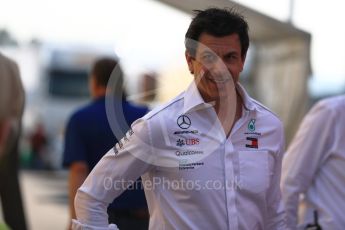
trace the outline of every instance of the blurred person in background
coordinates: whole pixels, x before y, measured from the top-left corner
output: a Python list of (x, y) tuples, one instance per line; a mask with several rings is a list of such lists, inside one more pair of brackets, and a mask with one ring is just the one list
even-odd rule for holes
[(19, 165), (18, 143), (21, 131), (21, 121), (24, 109), (25, 97), (24, 91), (20, 77), (19, 70), (16, 63), (4, 56), (0, 52), (0, 191), (1, 201), (5, 222), (12, 230), (23, 230), (27, 229), (24, 213), (21, 194), (18, 177), (18, 163)]
[(31, 160), (31, 167), (34, 169), (40, 169), (49, 168), (47, 167), (46, 167), (43, 158), (44, 160), (44, 155), (46, 150), (47, 140), (47, 136), (42, 123), (38, 123), (35, 127), (33, 132), (31, 134), (29, 139), (30, 141), (32, 159)]
[(144, 95), (141, 97), (141, 101), (144, 103), (150, 103), (154, 101), (156, 97), (157, 89), (157, 82), (158, 76), (155, 72), (151, 71), (152, 72), (146, 72), (141, 75), (141, 83), (140, 92)]
[[(121, 127), (128, 127), (137, 119), (145, 115), (148, 110), (146, 107), (141, 107), (133, 105), (126, 100), (126, 95), (123, 84), (123, 73), (117, 61), (111, 58), (101, 58), (95, 62), (90, 74), (89, 83), (91, 95), (93, 100), (86, 106), (80, 109), (73, 114), (70, 119), (67, 126), (65, 138), (65, 145), (63, 161), (64, 167), (69, 167), (69, 194), (70, 212), (71, 218), (76, 218), (74, 207), (74, 199), (76, 192), (92, 169), (107, 151), (117, 142), (117, 138), (112, 131), (107, 118), (106, 109), (107, 84), (116, 66), (120, 73), (116, 75), (116, 84), (114, 88), (119, 92), (115, 92), (115, 103), (122, 103), (122, 107), (123, 111), (117, 111), (118, 114), (123, 113), (125, 119), (127, 124)], [(109, 205), (108, 210), (109, 222), (114, 223), (122, 229), (148, 229), (148, 216), (146, 200), (143, 190), (134, 188), (124, 193), (111, 204)], [(121, 130), (124, 133), (128, 130)]]
[[(341, 230), (345, 229), (345, 217), (344, 213), (345, 207), (345, 114), (345, 95), (322, 100), (315, 105), (307, 114), (301, 124), (298, 131), (288, 149), (283, 161), (282, 182), (282, 189), (286, 210), (287, 222), (289, 229), (299, 229), (318, 224), (324, 229)], [(301, 213), (300, 220), (298, 218)]]

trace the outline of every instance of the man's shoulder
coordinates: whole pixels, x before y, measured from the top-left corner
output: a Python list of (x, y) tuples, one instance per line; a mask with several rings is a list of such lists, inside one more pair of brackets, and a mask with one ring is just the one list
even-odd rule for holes
[(4, 63), (5, 65), (10, 66), (16, 67), (17, 66), (16, 62), (6, 56), (1, 53), (0, 54), (0, 63)]
[(91, 116), (95, 116), (95, 113), (91, 112), (94, 111), (95, 103), (92, 101), (83, 105), (79, 108), (74, 111), (71, 115), (70, 117), (70, 121), (82, 120), (83, 119)]
[(5, 56), (0, 53), (0, 79), (5, 82), (7, 82), (9, 81), (16, 85), (22, 85), (20, 78), (19, 71), (17, 63), (13, 60)]
[(184, 99), (183, 94), (184, 96), (184, 92), (183, 92), (171, 100), (163, 104), (156, 107), (144, 116), (143, 119), (148, 120), (156, 119), (158, 117), (163, 116), (165, 117), (174, 116), (181, 111), (182, 111)]
[(331, 111), (336, 111), (340, 110), (344, 112), (345, 112), (345, 95), (341, 95), (339, 96), (335, 96), (323, 99), (317, 102), (313, 107), (314, 109), (326, 111), (330, 112)]
[(252, 98), (249, 99), (255, 104), (257, 112), (258, 112), (258, 116), (260, 116), (264, 118), (270, 122), (271, 123), (281, 126), (283, 126), (283, 124), (278, 115), (271, 110), (267, 107), (261, 103), (256, 100)]
[(128, 112), (132, 113), (145, 115), (147, 112), (148, 111), (148, 107), (143, 105), (137, 104), (127, 101), (125, 101), (124, 104), (126, 107), (128, 111)]

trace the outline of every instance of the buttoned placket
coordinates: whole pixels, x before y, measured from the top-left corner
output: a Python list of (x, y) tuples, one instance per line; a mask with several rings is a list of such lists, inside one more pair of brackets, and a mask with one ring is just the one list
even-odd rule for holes
[[(234, 125), (229, 136), (227, 138), (222, 125), (212, 105), (205, 103), (207, 106), (203, 107), (203, 109), (211, 110), (212, 121), (215, 117), (215, 130), (218, 130), (217, 135), (207, 136), (212, 139), (218, 140), (219, 144), (219, 149), (220, 157), (223, 163), (223, 173), (222, 177), (224, 185), (224, 192), (226, 208), (227, 222), (227, 229), (232, 230), (239, 230), (239, 220), (238, 211), (236, 206), (236, 202), (237, 190), (240, 189), (241, 184), (239, 172), (239, 167), (236, 162), (236, 151), (235, 147), (232, 142), (232, 136), (238, 135), (238, 130), (244, 125), (245, 125), (249, 118), (253, 108), (253, 106), (248, 104), (245, 94), (240, 86), (238, 86), (242, 96), (244, 105), (242, 107), (242, 114), (240, 118)], [(237, 166), (237, 172), (235, 170)], [(193, 109), (195, 112), (196, 108)], [(197, 110), (201, 109), (200, 107)]]
[(236, 134), (236, 133), (245, 122), (247, 119), (248, 114), (249, 116), (249, 112), (243, 108), (243, 112), (241, 117), (234, 125), (228, 138), (224, 134), (224, 140), (222, 145), (223, 149), (224, 169), (224, 176), (225, 194), (227, 207), (228, 223), (228, 230), (235, 230), (239, 229), (238, 217), (238, 213), (236, 205), (236, 190), (241, 188), (238, 188), (239, 184), (239, 175), (235, 174), (234, 162), (234, 158), (235, 149), (233, 144), (231, 140), (231, 137)]

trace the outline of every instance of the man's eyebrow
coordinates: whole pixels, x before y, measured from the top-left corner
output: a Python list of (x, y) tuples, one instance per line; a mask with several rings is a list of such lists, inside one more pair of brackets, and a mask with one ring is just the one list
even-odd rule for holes
[(225, 57), (233, 55), (239, 55), (239, 52), (235, 51), (230, 51), (226, 53), (222, 56)]
[[(229, 51), (223, 54), (221, 54), (223, 58), (224, 57), (228, 57), (234, 55), (239, 56), (240, 54), (239, 52), (235, 50), (230, 50), (232, 51)], [(199, 55), (211, 54), (216, 56), (220, 56), (217, 53), (212, 50), (206, 49), (204, 50), (202, 50)]]
[(203, 50), (203, 52), (202, 50), (200, 54), (206, 54), (204, 53), (210, 54), (214, 54), (216, 53), (210, 50)]

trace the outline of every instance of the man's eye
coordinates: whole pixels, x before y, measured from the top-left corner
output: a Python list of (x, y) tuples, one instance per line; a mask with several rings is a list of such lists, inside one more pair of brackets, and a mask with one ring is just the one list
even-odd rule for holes
[(208, 55), (203, 55), (202, 57), (202, 61), (207, 62), (207, 63), (214, 62), (216, 60), (216, 56), (215, 55), (207, 54)]
[(226, 60), (236, 60), (237, 59), (237, 55), (228, 55), (227, 57), (226, 55)]

